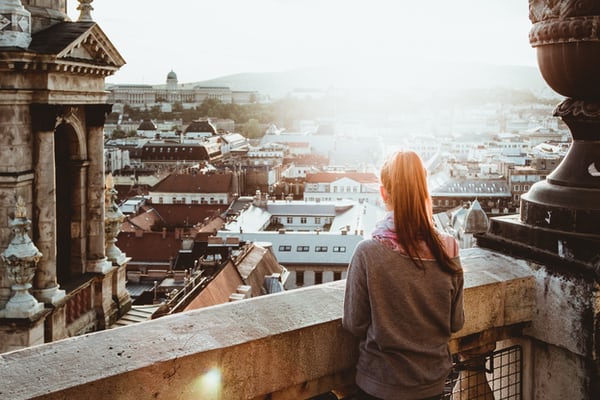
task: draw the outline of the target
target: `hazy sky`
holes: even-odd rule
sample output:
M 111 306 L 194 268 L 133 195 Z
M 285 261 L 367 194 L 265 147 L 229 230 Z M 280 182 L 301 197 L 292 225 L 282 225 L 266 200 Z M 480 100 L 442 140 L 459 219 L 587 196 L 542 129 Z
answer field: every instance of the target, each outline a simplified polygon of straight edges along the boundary
M 453 62 L 472 62 L 490 64 L 535 65 L 535 52 L 528 43 L 528 0 L 368 0 L 94 0 L 92 16 L 113 42 L 128 64 L 107 81 L 117 83 L 164 83 L 168 72 L 172 69 L 177 73 L 180 83 L 198 81 L 240 72 L 281 71 L 310 66 L 347 66 L 350 70 L 373 71 L 381 74 L 382 67 L 391 73 L 417 69 L 422 63 L 442 65 Z M 68 0 L 69 16 L 75 21 L 79 14 L 76 0 Z

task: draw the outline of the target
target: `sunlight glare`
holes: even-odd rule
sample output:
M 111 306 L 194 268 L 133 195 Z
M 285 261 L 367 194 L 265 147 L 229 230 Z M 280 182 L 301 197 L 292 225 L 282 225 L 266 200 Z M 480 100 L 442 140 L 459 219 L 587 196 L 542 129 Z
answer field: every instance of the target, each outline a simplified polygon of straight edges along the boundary
M 221 394 L 222 384 L 221 379 L 222 379 L 220 370 L 217 368 L 213 368 L 201 376 L 194 382 L 193 389 L 193 393 L 198 396 L 198 398 L 206 400 L 217 400 L 221 398 Z

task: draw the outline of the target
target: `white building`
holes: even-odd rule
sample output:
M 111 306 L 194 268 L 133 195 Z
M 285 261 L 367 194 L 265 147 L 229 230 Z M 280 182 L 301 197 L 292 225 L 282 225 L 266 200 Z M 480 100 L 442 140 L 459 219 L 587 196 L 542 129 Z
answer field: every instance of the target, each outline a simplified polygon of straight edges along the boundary
M 122 169 L 131 166 L 131 163 L 129 157 L 129 151 L 118 148 L 110 148 L 104 147 L 104 153 L 105 171 L 110 172 Z
M 304 195 L 304 200 L 311 201 L 336 201 L 346 199 L 378 205 L 381 205 L 381 201 L 379 189 L 380 184 L 377 176 L 373 173 L 343 172 L 342 173 L 332 172 L 318 172 L 320 173 L 307 174 Z
M 153 187 L 149 192 L 148 197 L 152 203 L 163 204 L 229 204 L 231 197 L 233 181 L 233 173 L 229 172 L 221 173 L 172 173 Z
M 278 261 L 290 271 L 290 276 L 285 285 L 286 289 L 322 283 L 345 278 L 348 264 L 356 245 L 362 240 L 370 236 L 376 222 L 382 218 L 385 212 L 382 208 L 366 203 L 361 204 L 354 201 L 323 203 L 300 201 L 277 201 L 264 198 L 259 194 L 254 199 L 253 203 L 238 211 L 217 235 L 223 237 L 239 236 L 241 240 L 270 243 Z

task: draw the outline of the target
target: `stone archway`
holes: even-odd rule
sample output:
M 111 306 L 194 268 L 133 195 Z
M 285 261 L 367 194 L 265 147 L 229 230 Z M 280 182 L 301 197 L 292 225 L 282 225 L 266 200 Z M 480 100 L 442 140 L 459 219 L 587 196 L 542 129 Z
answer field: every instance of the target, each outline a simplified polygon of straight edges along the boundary
M 83 146 L 76 129 L 72 124 L 62 122 L 55 130 L 54 137 L 55 171 L 55 204 L 56 220 L 61 222 L 56 225 L 56 264 L 58 281 L 63 284 L 79 276 L 85 272 L 86 248 L 85 228 L 86 224 L 86 189 L 87 183 L 86 174 L 87 162 L 83 156 Z

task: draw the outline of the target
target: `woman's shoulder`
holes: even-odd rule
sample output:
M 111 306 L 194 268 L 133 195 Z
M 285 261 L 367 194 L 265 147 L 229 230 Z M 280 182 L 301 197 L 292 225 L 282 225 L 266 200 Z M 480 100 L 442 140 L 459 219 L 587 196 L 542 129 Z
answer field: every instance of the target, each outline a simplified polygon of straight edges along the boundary
M 355 250 L 355 252 L 369 253 L 374 252 L 378 252 L 385 251 L 386 246 L 382 244 L 382 241 L 374 238 L 366 238 L 357 243 Z

